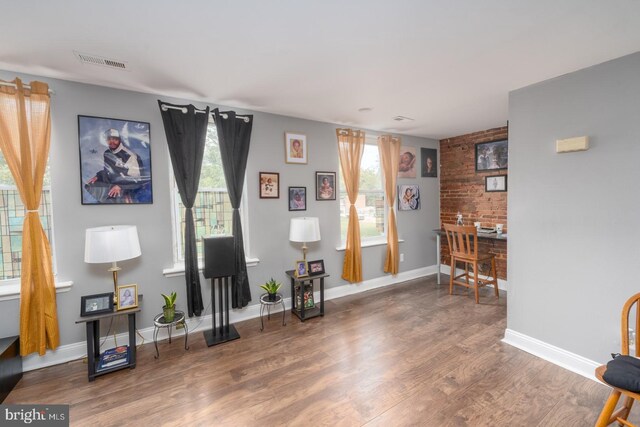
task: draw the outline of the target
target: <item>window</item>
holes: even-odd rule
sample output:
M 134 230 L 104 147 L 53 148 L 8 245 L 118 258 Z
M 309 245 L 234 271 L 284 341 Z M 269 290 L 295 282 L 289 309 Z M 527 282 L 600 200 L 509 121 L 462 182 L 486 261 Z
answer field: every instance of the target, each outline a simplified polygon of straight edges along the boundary
M 361 163 L 359 193 L 357 200 L 355 204 L 360 224 L 361 239 L 364 240 L 382 237 L 386 235 L 385 220 L 386 216 L 385 199 L 379 153 L 377 144 L 365 144 Z M 341 236 L 342 242 L 346 242 L 349 210 L 349 202 L 341 173 L 340 186 L 340 198 Z
M 202 237 L 210 235 L 232 235 L 232 209 L 227 190 L 221 159 L 215 123 L 210 122 L 208 127 L 198 192 L 193 208 L 197 245 L 198 258 L 203 259 Z M 174 235 L 175 255 L 176 264 L 184 261 L 184 247 L 185 209 L 181 201 L 177 186 L 173 180 Z M 247 209 L 241 209 L 245 247 L 245 252 L 248 253 L 247 248 L 248 237 L 246 233 L 245 225 L 247 221 L 243 214 Z
M 22 234 L 25 209 L 10 171 L 2 153 L 0 155 L 0 281 L 20 279 L 22 254 Z M 48 164 L 45 172 L 41 204 L 39 212 L 42 226 L 49 240 L 53 254 L 50 180 Z

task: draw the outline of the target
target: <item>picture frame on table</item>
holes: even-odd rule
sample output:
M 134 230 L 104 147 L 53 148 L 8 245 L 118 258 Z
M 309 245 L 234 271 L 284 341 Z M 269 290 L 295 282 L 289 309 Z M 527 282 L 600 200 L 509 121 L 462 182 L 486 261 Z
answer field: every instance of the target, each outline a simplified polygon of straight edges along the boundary
M 336 172 L 329 172 L 318 171 L 316 174 L 316 200 L 323 201 L 336 200 Z
M 309 275 L 309 270 L 308 263 L 304 260 L 299 260 L 295 262 L 294 276 L 297 278 L 308 277 Z
M 507 192 L 507 175 L 494 175 L 492 176 L 485 176 L 485 192 Z
M 475 164 L 476 172 L 489 171 L 495 170 L 508 169 L 508 139 L 483 143 L 479 143 L 475 145 Z
M 146 122 L 89 116 L 78 115 L 78 127 L 81 186 L 81 204 L 86 205 L 123 204 L 153 204 L 152 182 L 150 124 Z
M 309 261 L 308 263 L 308 267 L 309 275 L 312 276 L 320 275 L 325 273 L 324 261 L 322 260 L 317 260 L 313 261 Z
M 279 173 L 275 172 L 259 172 L 259 177 L 260 193 L 259 197 L 262 199 L 278 199 L 279 197 L 280 182 L 279 181 Z
M 80 316 L 83 317 L 107 313 L 112 313 L 114 308 L 113 301 L 113 292 L 108 293 L 94 294 L 93 295 L 81 296 L 81 307 Z
M 128 285 L 119 285 L 117 288 L 118 297 L 117 300 L 117 311 L 125 310 L 138 307 L 138 284 L 130 284 Z
M 308 155 L 306 135 L 300 133 L 290 132 L 285 132 L 285 162 L 291 164 L 308 164 Z

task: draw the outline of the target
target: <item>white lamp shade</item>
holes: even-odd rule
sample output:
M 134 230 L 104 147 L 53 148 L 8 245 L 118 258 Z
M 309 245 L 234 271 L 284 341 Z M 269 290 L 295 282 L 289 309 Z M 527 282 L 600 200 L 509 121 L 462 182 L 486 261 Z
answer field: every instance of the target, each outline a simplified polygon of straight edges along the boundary
M 292 218 L 290 224 L 290 233 L 289 240 L 293 242 L 313 242 L 321 240 L 319 224 L 319 219 L 316 217 L 301 217 L 299 218 Z
M 121 225 L 117 226 L 109 226 L 90 228 L 86 230 L 85 247 L 85 257 L 84 259 L 86 263 L 111 263 L 135 258 L 141 255 L 141 251 L 136 226 L 128 225 Z

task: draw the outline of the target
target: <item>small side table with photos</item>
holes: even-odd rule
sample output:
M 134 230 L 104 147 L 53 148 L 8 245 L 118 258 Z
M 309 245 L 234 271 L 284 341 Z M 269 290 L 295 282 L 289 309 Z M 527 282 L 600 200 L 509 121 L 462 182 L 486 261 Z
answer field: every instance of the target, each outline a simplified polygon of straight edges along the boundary
M 287 276 L 290 278 L 291 285 L 292 307 L 292 313 L 298 317 L 303 322 L 308 319 L 319 316 L 324 316 L 324 279 L 330 275 L 325 273 L 301 277 L 296 277 L 294 270 L 286 271 Z M 320 301 L 314 301 L 314 282 L 319 284 L 320 297 Z
M 87 340 L 88 380 L 93 381 L 96 377 L 126 368 L 134 369 L 136 365 L 136 314 L 141 311 L 142 295 L 138 295 L 138 305 L 128 309 L 114 310 L 113 305 L 113 293 L 109 294 L 99 294 L 82 298 L 81 317 L 76 320 L 76 324 L 85 323 Z M 100 320 L 110 320 L 119 316 L 126 316 L 128 327 L 128 345 L 123 345 L 100 352 Z M 108 295 L 107 305 L 101 306 L 104 295 Z

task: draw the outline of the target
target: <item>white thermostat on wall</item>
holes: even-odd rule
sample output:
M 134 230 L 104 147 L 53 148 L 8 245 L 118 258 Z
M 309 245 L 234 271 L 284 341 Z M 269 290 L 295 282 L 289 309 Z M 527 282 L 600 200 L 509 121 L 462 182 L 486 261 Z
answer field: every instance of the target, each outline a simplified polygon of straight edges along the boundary
M 588 150 L 589 146 L 589 141 L 587 136 L 583 136 L 579 137 L 570 138 L 566 139 L 556 140 L 556 153 L 562 153 L 580 151 L 584 151 Z

